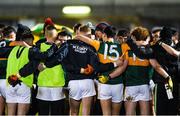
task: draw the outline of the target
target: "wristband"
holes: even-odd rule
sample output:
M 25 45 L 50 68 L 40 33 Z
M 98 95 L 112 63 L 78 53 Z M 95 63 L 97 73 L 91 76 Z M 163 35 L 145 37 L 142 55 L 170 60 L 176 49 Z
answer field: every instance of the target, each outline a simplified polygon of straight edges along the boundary
M 163 42 L 159 42 L 159 45 L 162 46 Z
M 85 68 L 81 68 L 80 71 L 81 74 L 83 74 L 85 70 L 83 69 Z
M 115 62 L 113 62 L 115 68 L 116 66 L 117 68 L 117 63 Z
M 111 80 L 112 79 L 110 75 L 107 76 L 108 80 Z
M 43 62 L 43 67 L 44 69 L 47 68 L 45 64 Z
M 169 75 L 165 78 L 166 82 L 167 84 L 168 82 L 171 78 Z
M 21 76 L 18 72 L 16 75 L 19 79 Z
M 172 78 L 168 75 L 165 79 L 167 79 Z

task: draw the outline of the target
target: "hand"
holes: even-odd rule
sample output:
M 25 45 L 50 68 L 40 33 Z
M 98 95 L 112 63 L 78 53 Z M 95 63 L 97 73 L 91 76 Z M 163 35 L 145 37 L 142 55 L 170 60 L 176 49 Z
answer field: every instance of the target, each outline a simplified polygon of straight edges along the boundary
M 149 81 L 149 84 L 151 92 L 153 92 L 155 85 L 155 84 L 152 79 Z
M 171 89 L 172 91 L 173 89 L 173 84 L 172 80 L 170 76 L 169 75 L 166 79 L 166 83 L 168 84 Z
M 36 84 L 32 84 L 32 89 L 34 89 L 34 91 L 37 87 L 37 85 Z
M 116 64 L 115 67 L 118 66 L 124 65 L 123 64 L 124 60 L 121 56 L 117 61 L 113 62 Z
M 103 83 L 103 84 L 107 83 L 107 81 L 111 78 L 109 76 L 101 75 L 99 76 L 98 77 L 99 82 Z
M 91 75 L 92 74 L 94 70 L 92 66 L 88 64 L 86 68 L 81 69 L 81 73 L 87 75 Z
M 23 45 L 21 45 L 29 48 L 33 47 L 27 44 L 27 43 L 23 41 Z
M 18 84 L 22 85 L 21 84 L 21 82 L 23 81 L 19 80 L 18 74 L 15 75 L 10 75 L 8 78 L 8 83 L 14 87 Z
M 79 37 L 77 34 L 74 38 L 74 39 L 78 40 L 78 36 Z
M 160 46 L 161 46 L 163 42 L 160 40 L 159 39 L 156 43 Z
M 55 43 L 58 47 L 59 46 L 63 43 L 59 40 L 56 40 Z
M 76 35 L 75 35 L 74 39 L 79 40 L 79 39 L 81 36 L 82 35 L 78 34 Z
M 38 69 L 40 72 L 44 70 L 46 67 L 44 64 L 45 63 L 41 63 L 38 65 Z

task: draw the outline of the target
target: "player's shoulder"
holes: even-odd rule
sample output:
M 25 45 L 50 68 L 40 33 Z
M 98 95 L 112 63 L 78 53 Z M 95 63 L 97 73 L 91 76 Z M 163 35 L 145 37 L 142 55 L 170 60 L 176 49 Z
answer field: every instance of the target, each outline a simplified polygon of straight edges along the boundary
M 126 43 L 122 43 L 121 45 L 122 51 L 126 51 L 130 50 L 130 48 L 128 44 Z

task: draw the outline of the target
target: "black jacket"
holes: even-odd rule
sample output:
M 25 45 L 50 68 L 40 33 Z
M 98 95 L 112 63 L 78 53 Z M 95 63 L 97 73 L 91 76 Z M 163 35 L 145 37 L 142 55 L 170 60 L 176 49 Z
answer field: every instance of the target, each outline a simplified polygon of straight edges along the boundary
M 57 51 L 45 64 L 47 67 L 52 67 L 61 63 L 66 73 L 66 78 L 69 80 L 89 79 L 93 79 L 95 77 L 92 73 L 92 75 L 88 75 L 80 74 L 80 70 L 78 70 L 82 67 L 85 68 L 89 63 L 94 68 L 96 73 L 99 72 L 101 72 L 113 69 L 114 67 L 113 63 L 101 64 L 100 65 L 99 60 L 95 49 L 91 46 L 81 41 L 77 40 L 68 40 L 67 42 L 63 43 L 59 49 Z
M 25 66 L 24 64 L 24 67 L 19 70 L 19 74 L 24 77 L 29 75 L 33 73 L 37 68 L 37 67 L 39 64 L 39 62 L 43 61 L 48 58 L 52 56 L 58 48 L 57 47 L 54 43 L 47 51 L 43 52 L 41 52 L 39 48 L 37 46 L 33 46 L 33 47 L 29 49 L 29 55 L 28 53 L 29 60 L 29 64 L 28 62 Z
M 158 62 L 162 67 L 165 71 L 173 77 L 174 77 L 178 74 L 177 67 L 177 62 L 176 64 L 177 59 L 178 58 L 176 58 L 165 51 L 162 47 L 157 44 L 156 44 L 152 46 L 146 46 L 145 49 L 139 48 L 138 48 L 136 44 L 134 44 L 132 40 L 129 39 L 127 42 L 127 43 L 134 52 L 139 58 L 156 59 Z M 153 81 L 156 83 L 165 83 L 165 79 L 158 73 L 155 71 L 154 70 L 153 77 Z
M 171 55 L 160 46 L 156 44 L 153 46 L 152 47 L 154 52 L 154 56 L 155 58 L 166 72 L 171 76 L 173 77 L 171 78 L 175 78 L 178 73 L 177 70 L 177 59 L 176 57 Z M 154 72 L 153 78 L 154 82 L 159 83 L 164 83 L 165 81 L 165 79 L 160 75 L 156 72 Z
M 39 61 L 46 59 L 54 54 L 54 53 L 57 49 L 57 47 L 54 43 L 54 45 L 52 45 L 52 47 L 45 52 L 40 52 L 39 48 L 38 48 L 35 46 L 33 46 L 33 47 L 29 49 L 28 57 L 30 62 L 23 67 L 25 68 L 20 69 L 19 73 L 20 73 L 21 76 L 26 76 L 32 74 L 37 67 L 39 63 Z M 9 55 L 14 47 L 1 47 L 0 50 L 1 51 L 0 54 L 0 58 L 8 58 Z M 0 71 L 3 73 L 0 73 L 0 75 L 6 75 L 6 69 L 7 63 L 6 61 L 5 67 L 0 66 Z

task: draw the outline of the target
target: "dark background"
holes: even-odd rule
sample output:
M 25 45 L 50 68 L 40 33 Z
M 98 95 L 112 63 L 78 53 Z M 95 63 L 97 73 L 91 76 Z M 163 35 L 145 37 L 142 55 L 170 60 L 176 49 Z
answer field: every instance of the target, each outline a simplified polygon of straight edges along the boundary
M 35 25 L 36 23 L 43 22 L 46 17 L 51 17 L 55 23 L 72 27 L 75 23 L 80 22 L 86 22 L 91 21 L 94 25 L 100 21 L 105 21 L 117 27 L 123 27 L 130 28 L 135 26 L 140 25 L 147 27 L 150 29 L 155 26 L 161 26 L 166 25 L 178 28 L 180 28 L 180 0 L 0 0 L 0 23 L 10 24 L 15 26 L 19 23 L 23 23 L 31 27 Z M 91 10 L 91 14 L 84 16 L 67 16 L 62 13 L 62 8 L 66 5 L 86 5 L 90 6 Z

